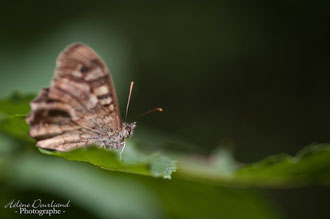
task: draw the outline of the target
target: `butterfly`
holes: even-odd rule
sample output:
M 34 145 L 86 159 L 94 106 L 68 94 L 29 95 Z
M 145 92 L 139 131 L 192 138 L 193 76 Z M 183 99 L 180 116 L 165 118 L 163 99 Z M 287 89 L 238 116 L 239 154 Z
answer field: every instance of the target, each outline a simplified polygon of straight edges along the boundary
M 41 89 L 37 97 L 30 103 L 31 111 L 26 118 L 26 122 L 30 125 L 29 136 L 37 140 L 37 146 L 43 149 L 61 151 L 67 151 L 93 144 L 112 149 L 117 149 L 121 148 L 120 157 L 124 150 L 126 145 L 126 139 L 131 136 L 136 125 L 136 122 L 130 123 L 122 122 L 121 119 L 119 106 L 115 88 L 109 70 L 100 57 L 89 47 L 81 43 L 75 43 L 60 53 L 57 59 L 55 71 L 50 87 Z M 132 83 L 130 93 L 132 89 Z

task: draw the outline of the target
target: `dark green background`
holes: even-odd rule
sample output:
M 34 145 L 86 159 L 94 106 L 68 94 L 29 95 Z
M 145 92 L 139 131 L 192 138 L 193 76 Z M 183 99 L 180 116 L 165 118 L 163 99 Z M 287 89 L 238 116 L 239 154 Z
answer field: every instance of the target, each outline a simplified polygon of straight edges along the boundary
M 329 1 L 210 1 L 206 2 L 180 1 L 97 1 L 47 1 L 2 2 L 0 17 L 0 97 L 4 97 L 15 91 L 36 93 L 40 88 L 49 85 L 58 53 L 66 46 L 76 41 L 86 43 L 99 53 L 110 68 L 118 92 L 122 113 L 126 103 L 130 80 L 134 80 L 135 84 L 129 116 L 129 120 L 134 120 L 136 115 L 158 105 L 164 108 L 164 113 L 146 116 L 138 121 L 138 127 L 148 127 L 186 142 L 185 147 L 180 144 L 173 144 L 171 149 L 208 153 L 225 141 L 234 142 L 236 159 L 245 162 L 255 162 L 268 155 L 284 152 L 294 154 L 302 147 L 314 142 L 329 142 L 330 107 L 329 64 Z M 319 218 L 326 217 L 327 188 L 310 188 L 287 191 L 271 191 L 270 195 L 277 200 L 291 218 L 310 218 L 315 215 Z M 154 143 L 153 148 L 165 146 Z

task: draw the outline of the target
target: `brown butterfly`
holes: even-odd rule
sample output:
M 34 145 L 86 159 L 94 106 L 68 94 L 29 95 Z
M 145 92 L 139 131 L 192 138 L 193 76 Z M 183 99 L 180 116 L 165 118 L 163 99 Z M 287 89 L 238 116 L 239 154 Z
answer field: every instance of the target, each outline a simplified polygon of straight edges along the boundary
M 136 123 L 122 123 L 121 119 L 119 106 L 115 89 L 109 70 L 102 60 L 92 49 L 82 43 L 77 43 L 70 46 L 61 52 L 57 60 L 54 77 L 49 88 L 45 88 L 41 89 L 38 96 L 30 103 L 31 107 L 31 111 L 26 120 L 30 126 L 29 135 L 36 140 L 39 147 L 50 150 L 67 151 L 92 144 L 95 144 L 113 149 L 118 149 L 122 146 L 121 155 L 126 145 L 125 140 L 133 134 Z M 130 94 L 131 92 L 133 83 L 131 86 Z

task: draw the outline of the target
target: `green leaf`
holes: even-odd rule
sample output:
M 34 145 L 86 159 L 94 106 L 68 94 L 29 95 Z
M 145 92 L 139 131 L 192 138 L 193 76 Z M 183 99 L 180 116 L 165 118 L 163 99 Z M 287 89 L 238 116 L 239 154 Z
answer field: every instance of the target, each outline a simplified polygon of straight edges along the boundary
M 299 186 L 311 184 L 321 184 L 330 186 L 330 144 L 320 144 L 318 145 L 314 145 L 307 147 L 300 151 L 297 155 L 293 157 L 285 154 L 281 154 L 268 157 L 257 163 L 247 165 L 236 172 L 234 179 L 241 183 L 249 185 L 266 186 L 276 187 L 279 186 Z
M 224 185 L 228 185 L 261 187 L 292 187 L 312 185 L 326 185 L 330 186 L 330 144 L 321 144 L 307 147 L 300 151 L 296 156 L 292 156 L 285 154 L 272 155 L 256 163 L 243 165 L 233 160 L 231 155 L 228 151 L 224 150 L 215 153 L 208 157 L 198 156 L 186 156 L 178 158 L 178 172 L 176 176 L 204 182 L 211 182 Z
M 66 152 L 48 151 L 43 149 L 39 149 L 42 153 L 55 156 L 62 157 L 69 160 L 74 161 L 81 161 L 90 163 L 100 167 L 107 170 L 126 172 L 157 177 L 161 177 L 169 179 L 171 178 L 171 174 L 176 170 L 176 165 L 175 161 L 163 155 L 159 154 L 155 154 L 147 155 L 137 150 L 135 145 L 131 141 L 127 141 L 127 145 L 125 151 L 122 155 L 122 159 L 120 162 L 119 154 L 119 150 L 114 150 L 104 149 L 96 145 L 92 145 L 84 148 L 81 148 Z

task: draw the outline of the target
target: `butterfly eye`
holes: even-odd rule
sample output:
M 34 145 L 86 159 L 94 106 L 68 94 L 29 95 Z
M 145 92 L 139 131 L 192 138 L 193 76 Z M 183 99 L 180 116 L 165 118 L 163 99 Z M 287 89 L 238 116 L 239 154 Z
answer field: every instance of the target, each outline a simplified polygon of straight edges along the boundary
M 88 67 L 84 66 L 82 66 L 80 71 L 83 73 L 87 72 L 89 70 Z

